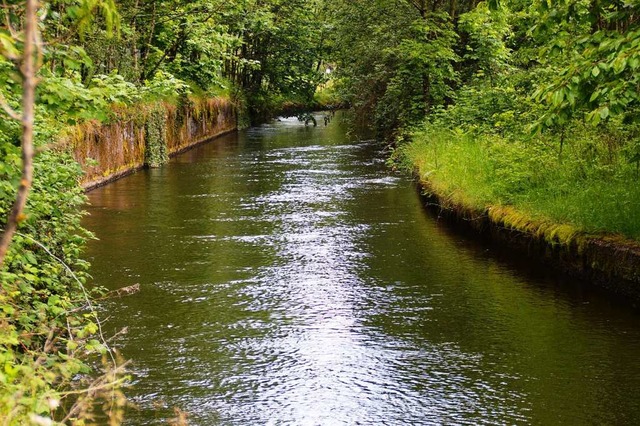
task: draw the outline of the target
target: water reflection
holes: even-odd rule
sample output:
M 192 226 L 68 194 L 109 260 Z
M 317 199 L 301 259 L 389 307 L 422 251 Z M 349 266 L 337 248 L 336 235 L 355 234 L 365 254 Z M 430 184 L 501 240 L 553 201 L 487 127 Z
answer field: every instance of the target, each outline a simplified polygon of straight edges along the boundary
M 162 169 L 139 173 L 91 193 L 91 214 L 85 224 L 101 238 L 90 247 L 96 284 L 112 287 L 141 283 L 142 292 L 109 305 L 111 330 L 127 325 L 131 332 L 120 341 L 125 356 L 134 360 L 134 385 L 130 392 L 140 409 L 129 413 L 129 424 L 155 424 L 171 416 L 174 405 L 188 412 L 193 424 L 453 424 L 626 422 L 640 417 L 640 408 L 633 394 L 640 384 L 640 373 L 635 361 L 640 345 L 640 322 L 635 314 L 582 294 L 577 296 L 559 290 L 557 281 L 534 279 L 465 240 L 425 214 L 409 180 L 388 173 L 378 143 L 349 141 L 337 120 L 328 127 L 307 128 L 293 119 L 232 135 L 189 152 Z

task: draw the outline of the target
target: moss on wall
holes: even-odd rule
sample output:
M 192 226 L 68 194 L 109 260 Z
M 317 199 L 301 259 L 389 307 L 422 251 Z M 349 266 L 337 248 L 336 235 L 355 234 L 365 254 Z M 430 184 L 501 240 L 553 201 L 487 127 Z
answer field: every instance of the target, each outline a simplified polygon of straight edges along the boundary
M 584 279 L 617 295 L 635 306 L 640 306 L 640 243 L 617 235 L 597 234 L 589 234 L 581 232 L 571 226 L 536 220 L 509 207 L 494 207 L 483 209 L 452 200 L 450 196 L 434 187 L 430 181 L 418 178 L 426 206 L 437 210 L 438 217 L 448 218 L 457 224 L 459 228 L 471 230 L 505 247 L 544 262 L 573 276 Z
M 168 154 L 166 136 L 167 121 L 166 118 L 166 110 L 161 105 L 157 105 L 150 110 L 144 125 L 145 131 L 145 165 L 154 168 L 159 167 L 168 161 Z
M 158 167 L 167 162 L 168 158 L 197 144 L 237 129 L 236 107 L 228 98 L 185 98 L 174 104 L 163 102 L 144 104 L 114 110 L 115 118 L 109 124 L 101 124 L 94 121 L 82 123 L 71 129 L 63 142 L 71 146 L 75 158 L 82 166 L 84 173 L 81 183 L 85 189 L 90 189 L 123 176 L 143 167 Z

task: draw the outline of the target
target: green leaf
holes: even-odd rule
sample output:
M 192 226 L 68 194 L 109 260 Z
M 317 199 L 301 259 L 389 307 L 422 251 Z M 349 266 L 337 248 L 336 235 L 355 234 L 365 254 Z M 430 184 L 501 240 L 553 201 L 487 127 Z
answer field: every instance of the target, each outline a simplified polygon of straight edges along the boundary
M 552 103 L 554 107 L 559 107 L 564 99 L 564 94 L 562 90 L 558 90 L 554 92 L 552 98 Z
M 623 57 L 619 57 L 614 61 L 613 65 L 613 69 L 616 74 L 619 74 L 624 71 L 627 65 L 627 59 Z
M 8 59 L 13 60 L 17 60 L 20 56 L 20 51 L 16 48 L 14 39 L 8 35 L 4 33 L 0 33 L 0 54 L 1 54 Z

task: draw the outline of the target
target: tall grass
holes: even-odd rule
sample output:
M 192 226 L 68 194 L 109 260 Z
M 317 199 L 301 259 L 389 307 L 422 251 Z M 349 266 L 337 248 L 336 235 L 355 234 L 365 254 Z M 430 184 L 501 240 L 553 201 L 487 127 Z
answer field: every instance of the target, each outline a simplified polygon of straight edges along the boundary
M 640 190 L 636 165 L 629 162 L 624 141 L 577 125 L 570 129 L 561 150 L 558 135 L 539 136 L 525 141 L 516 141 L 492 134 L 475 135 L 426 124 L 423 129 L 413 133 L 411 141 L 398 149 L 399 157 L 406 167 L 417 171 L 422 178 L 429 181 L 437 195 L 468 206 L 481 209 L 491 206 L 511 206 L 535 220 L 542 220 L 571 225 L 586 233 L 613 233 L 640 240 Z

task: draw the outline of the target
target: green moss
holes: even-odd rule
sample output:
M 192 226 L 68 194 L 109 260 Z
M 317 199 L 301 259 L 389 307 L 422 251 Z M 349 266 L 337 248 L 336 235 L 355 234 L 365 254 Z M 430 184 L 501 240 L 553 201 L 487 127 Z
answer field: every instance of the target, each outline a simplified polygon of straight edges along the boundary
M 158 167 L 164 164 L 168 161 L 168 151 L 166 137 L 166 110 L 159 105 L 150 111 L 145 124 L 145 165 L 152 167 Z

